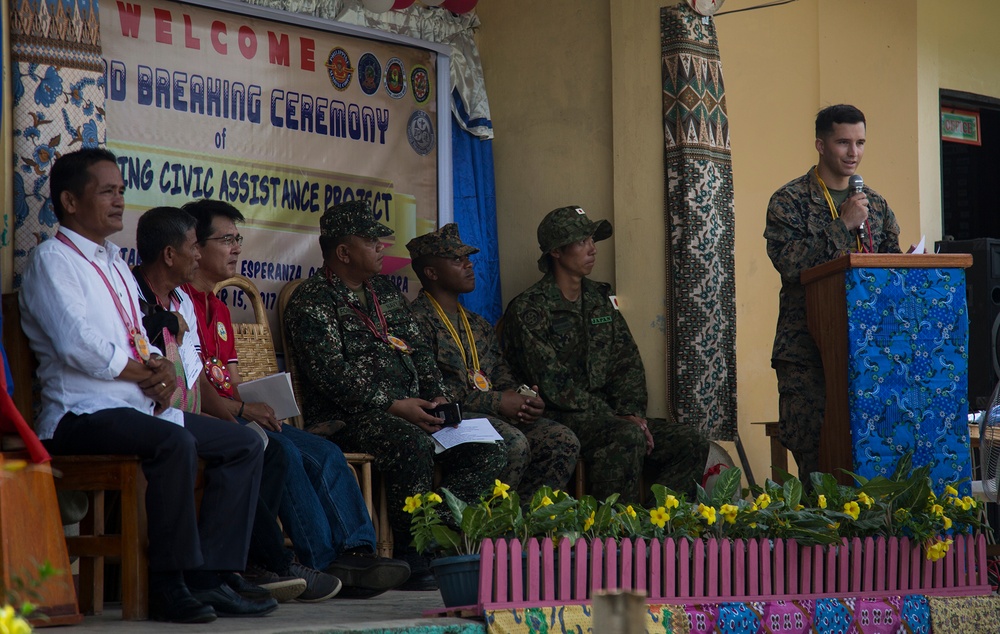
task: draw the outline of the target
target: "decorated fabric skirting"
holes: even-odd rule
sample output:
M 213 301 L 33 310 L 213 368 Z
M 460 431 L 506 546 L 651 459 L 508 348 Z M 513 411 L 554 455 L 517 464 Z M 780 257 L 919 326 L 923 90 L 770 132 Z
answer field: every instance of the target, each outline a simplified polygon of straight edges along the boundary
M 848 632 L 860 634 L 894 634 L 898 632 L 924 632 L 948 634 L 996 631 L 1000 616 L 1000 598 L 995 595 L 978 597 L 931 597 L 915 594 L 906 596 L 824 598 L 812 600 L 776 600 L 756 602 L 721 602 L 715 603 L 647 604 L 645 631 L 650 633 L 695 634 L 722 632 L 729 634 L 780 633 L 785 634 L 828 634 Z M 592 631 L 591 605 L 561 605 L 545 607 L 486 610 L 485 617 L 488 634 L 543 633 L 551 634 Z

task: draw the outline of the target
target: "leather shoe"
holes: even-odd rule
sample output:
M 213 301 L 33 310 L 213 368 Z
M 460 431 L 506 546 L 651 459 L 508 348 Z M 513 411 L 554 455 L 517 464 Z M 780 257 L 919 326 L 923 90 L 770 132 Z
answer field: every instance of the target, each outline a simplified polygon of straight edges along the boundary
M 271 598 L 260 601 L 252 601 L 239 595 L 227 585 L 221 585 L 213 589 L 196 591 L 192 592 L 192 596 L 199 601 L 212 607 L 217 615 L 221 617 L 259 617 L 273 612 L 278 606 L 277 601 Z
M 190 592 L 186 585 L 182 583 L 178 583 L 151 593 L 149 600 L 149 613 L 150 619 L 158 621 L 180 623 L 207 623 L 216 620 L 217 616 L 213 608 L 197 600 Z
M 255 584 L 250 582 L 240 574 L 235 572 L 227 572 L 220 575 L 225 584 L 227 585 L 238 594 L 248 599 L 255 600 L 262 600 L 271 597 L 270 591 Z

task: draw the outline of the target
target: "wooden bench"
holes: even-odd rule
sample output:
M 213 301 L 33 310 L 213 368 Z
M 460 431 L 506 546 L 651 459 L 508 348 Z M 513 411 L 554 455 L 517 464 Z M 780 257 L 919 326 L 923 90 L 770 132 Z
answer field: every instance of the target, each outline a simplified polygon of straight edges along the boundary
M 243 292 L 245 301 L 249 303 L 254 313 L 254 323 L 233 323 L 234 336 L 238 355 L 241 380 L 246 381 L 278 373 L 278 367 L 274 344 L 260 292 L 250 279 L 242 276 L 235 276 L 217 283 L 214 290 L 217 294 L 225 288 L 234 287 Z M 391 557 L 391 530 L 389 534 L 388 554 L 382 543 L 386 531 L 380 525 L 378 517 L 386 517 L 384 505 L 376 514 L 373 493 L 374 488 L 372 464 L 374 457 L 364 453 L 344 453 L 345 457 L 357 480 L 368 511 L 376 530 L 379 555 Z M 293 388 L 297 402 L 301 403 L 298 386 L 290 362 L 286 356 L 286 364 L 293 379 Z M 302 417 L 294 417 L 288 422 L 302 429 Z
M 86 491 L 89 498 L 89 513 L 80 523 L 80 536 L 65 539 L 69 555 L 80 559 L 78 604 L 80 611 L 86 614 L 102 614 L 104 605 L 104 564 L 107 559 L 120 560 L 122 565 L 122 615 L 124 620 L 144 620 L 148 618 L 148 569 L 145 500 L 146 482 L 138 456 L 116 455 L 95 455 L 91 456 L 53 456 L 52 465 L 56 489 Z M 20 413 L 29 424 L 33 423 L 33 385 L 36 363 L 20 324 L 20 313 L 16 294 L 4 294 L 2 299 L 4 347 L 7 353 L 15 389 L 14 400 Z M 121 495 L 121 533 L 108 535 L 105 530 L 105 495 L 106 491 L 119 491 Z

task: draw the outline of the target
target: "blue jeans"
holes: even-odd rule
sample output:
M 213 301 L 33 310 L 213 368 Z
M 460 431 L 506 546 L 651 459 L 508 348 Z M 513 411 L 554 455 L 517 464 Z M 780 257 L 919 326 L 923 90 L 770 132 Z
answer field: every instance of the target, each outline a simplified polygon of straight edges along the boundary
M 281 433 L 266 431 L 270 442 L 278 442 L 287 455 L 287 473 L 284 492 L 278 514 L 300 562 L 310 568 L 324 570 L 345 550 L 362 547 L 375 548 L 375 532 L 358 484 L 342 452 L 337 445 L 326 439 L 284 423 Z

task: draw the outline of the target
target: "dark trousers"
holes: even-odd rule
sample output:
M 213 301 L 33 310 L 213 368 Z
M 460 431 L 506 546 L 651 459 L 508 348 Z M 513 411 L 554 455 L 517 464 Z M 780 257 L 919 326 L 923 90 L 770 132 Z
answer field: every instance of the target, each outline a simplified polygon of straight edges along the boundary
M 287 457 L 281 446 L 274 442 L 269 442 L 264 451 L 261 483 L 251 535 L 249 554 L 249 560 L 272 572 L 282 573 L 286 571 L 292 559 L 292 554 L 284 545 L 284 538 L 281 528 L 277 522 L 277 515 L 283 498 L 287 469 Z
M 258 436 L 252 431 L 235 424 L 211 418 L 185 413 L 182 427 L 129 408 L 115 408 L 80 416 L 70 413 L 61 420 L 52 438 L 45 443 L 50 452 L 57 454 L 134 454 L 139 456 L 148 482 L 146 498 L 149 544 L 148 552 L 150 571 L 206 569 L 211 570 L 244 570 L 260 483 L 263 446 Z M 205 461 L 204 479 L 205 483 L 200 515 L 196 512 L 194 490 L 199 457 Z

